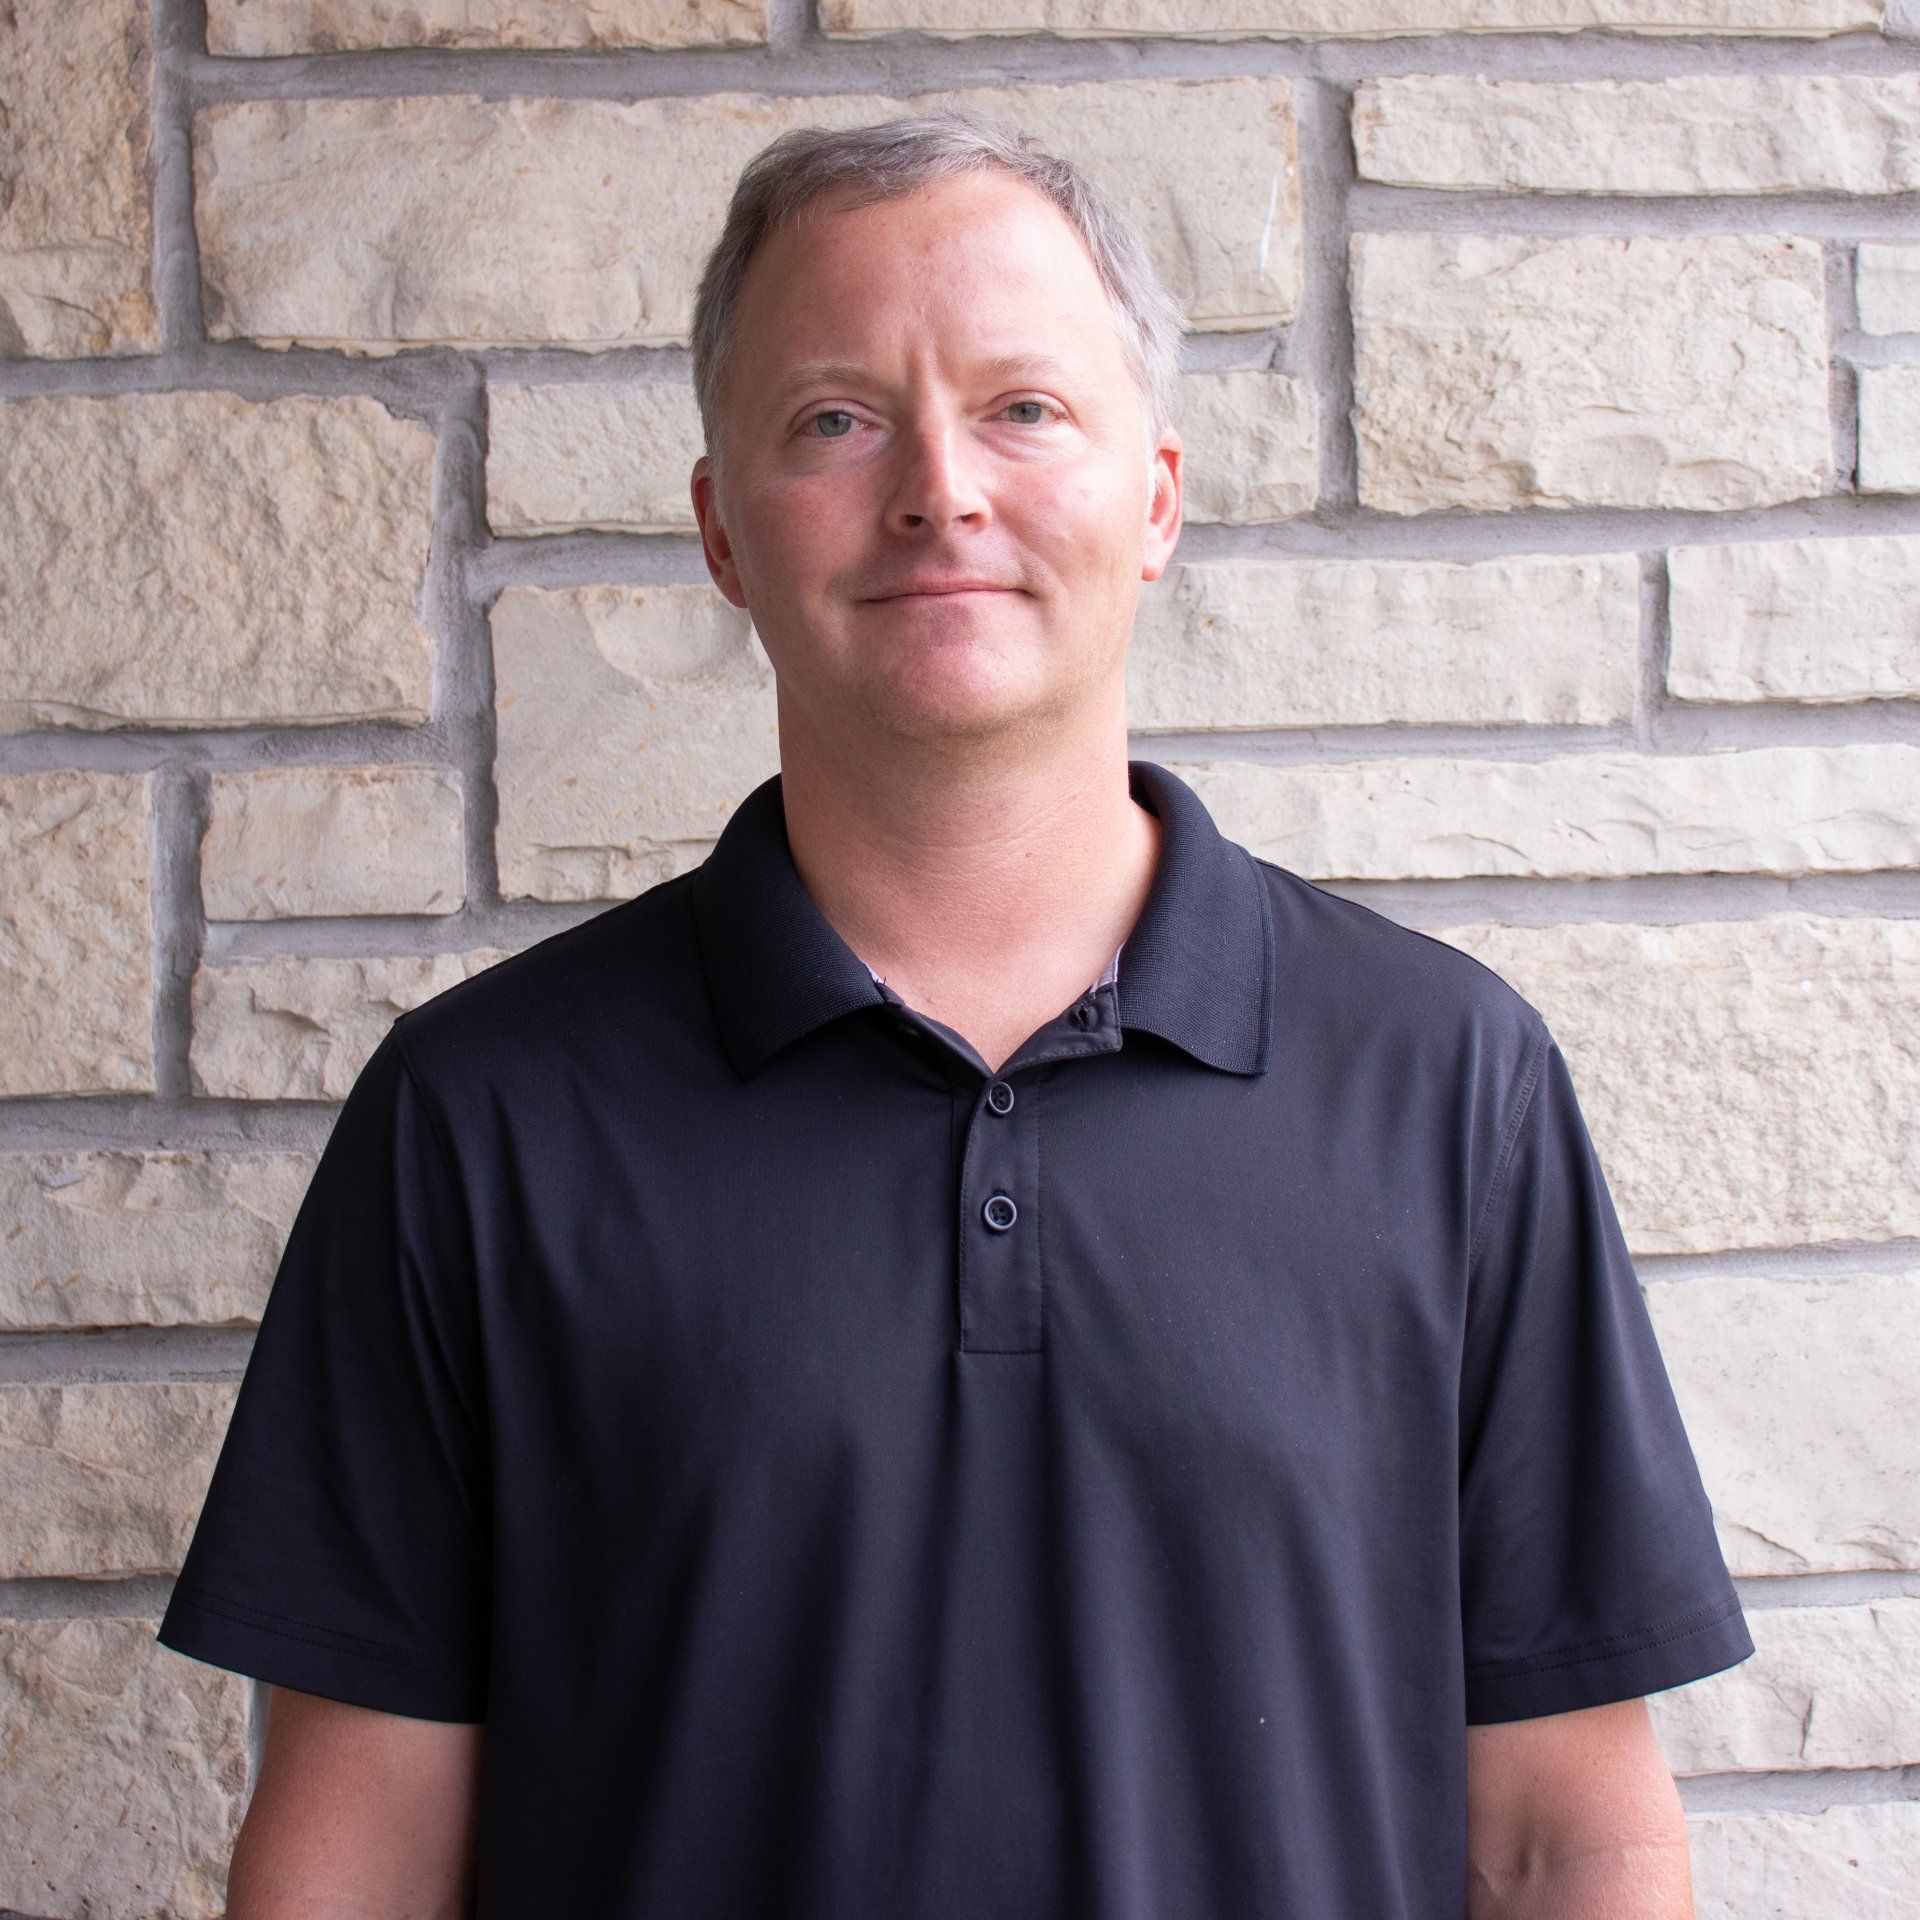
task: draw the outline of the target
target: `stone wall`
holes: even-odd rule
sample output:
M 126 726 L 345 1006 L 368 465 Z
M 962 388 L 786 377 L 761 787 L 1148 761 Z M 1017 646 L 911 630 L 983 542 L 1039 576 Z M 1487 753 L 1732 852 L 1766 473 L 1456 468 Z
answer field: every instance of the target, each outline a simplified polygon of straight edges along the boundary
M 12 0 L 0 9 L 0 852 L 0 1909 L 101 1920 L 214 1915 L 258 1746 L 252 1689 L 153 1643 L 283 1238 L 339 1101 L 391 1018 L 482 966 L 700 859 L 735 802 L 777 764 L 771 672 L 750 626 L 707 587 L 685 497 L 696 435 L 683 342 L 696 270 L 737 165 L 783 126 L 877 118 L 905 97 L 974 100 L 1068 149 L 1130 206 L 1190 318 L 1182 410 L 1194 480 L 1179 564 L 1146 595 L 1132 658 L 1135 751 L 1175 767 L 1256 851 L 1480 954 L 1542 1007 L 1570 1054 L 1752 1621 L 1757 1658 L 1654 1703 L 1690 1814 L 1701 1916 L 1804 1920 L 1920 1915 L 1920 456 L 1920 10 L 1909 0 L 756 0 L 752 0 Z

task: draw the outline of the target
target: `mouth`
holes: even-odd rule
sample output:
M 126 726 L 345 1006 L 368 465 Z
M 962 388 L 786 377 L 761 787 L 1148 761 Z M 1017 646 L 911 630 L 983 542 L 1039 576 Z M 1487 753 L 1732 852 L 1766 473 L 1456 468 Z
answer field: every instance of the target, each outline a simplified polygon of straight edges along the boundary
M 907 589 L 896 593 L 874 596 L 868 604 L 889 604 L 976 599 L 984 597 L 1020 593 L 1021 589 L 981 583 L 966 583 L 946 586 Z

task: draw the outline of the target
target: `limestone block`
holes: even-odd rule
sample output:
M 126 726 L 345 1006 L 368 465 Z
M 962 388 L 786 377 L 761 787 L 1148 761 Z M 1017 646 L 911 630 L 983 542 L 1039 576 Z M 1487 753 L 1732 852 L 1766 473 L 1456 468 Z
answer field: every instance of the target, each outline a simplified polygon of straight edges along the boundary
M 1678 239 L 1370 232 L 1352 240 L 1360 502 L 1385 512 L 1595 506 L 1731 510 L 1810 496 L 1829 484 L 1830 437 L 1821 250 L 1813 240 L 1765 235 L 1691 235 Z
M 206 914 L 215 921 L 365 914 L 446 914 L 458 911 L 466 899 L 462 859 L 462 797 L 456 777 L 428 767 L 314 767 L 215 772 L 211 777 L 212 815 L 202 850 L 202 891 Z
M 1830 1241 L 1886 1241 L 1920 1234 L 1920 1162 L 1912 1089 L 1920 1075 L 1920 921 L 1780 915 L 1664 926 L 1581 923 L 1526 927 L 1481 923 L 1443 928 L 1438 935 L 1489 965 L 1540 1009 L 1566 1054 L 1631 1247 L 1639 1254 L 1685 1253 Z
M 1770 1806 L 1764 1810 L 1689 1813 L 1688 1822 L 1696 1920 L 1865 1920 L 1920 1920 L 1920 1883 L 1912 1869 L 1920 1850 L 1920 1801 L 1836 1802 L 1815 1813 Z
M 1920 332 L 1920 245 L 1864 242 L 1856 249 L 1855 290 L 1860 329 L 1873 334 Z
M 102 1149 L 0 1155 L 0 1218 L 10 1223 L 0 1241 L 0 1328 L 70 1328 L 120 1325 L 255 1324 L 315 1163 L 314 1156 L 297 1152 L 137 1151 Z
M 1312 389 L 1289 377 L 1256 370 L 1187 374 L 1178 382 L 1176 426 L 1183 440 L 1184 518 L 1191 522 L 1257 523 L 1279 521 L 1311 511 L 1318 498 L 1317 412 Z
M 627 896 L 700 863 L 742 795 L 779 768 L 773 670 L 748 618 L 709 586 L 599 587 L 570 590 L 510 588 L 499 597 L 492 614 L 498 732 L 498 859 L 501 891 L 508 897 L 581 900 Z
M 1751 1607 L 1746 1610 L 1755 1656 L 1714 1676 L 1650 1697 L 1650 1709 L 1668 1765 L 1678 1774 L 1900 1766 L 1920 1758 L 1920 1599 L 1903 1598 L 1833 1606 Z
M 1829 748 L 1791 747 L 1681 755 L 1582 753 L 1524 762 L 1435 755 L 1347 764 L 1270 765 L 1221 762 L 1194 769 L 1194 778 L 1232 837 L 1308 877 L 1338 879 L 1448 879 L 1489 873 L 1570 878 L 1669 873 L 1866 871 L 1920 866 L 1920 749 L 1906 744 L 1861 744 Z
M 354 719 L 422 721 L 429 716 L 432 652 L 415 606 L 432 528 L 433 435 L 364 397 L 245 399 L 227 393 L 187 392 L 14 398 L 0 407 L 0 559 L 0 728 L 318 724 Z
M 209 105 L 195 118 L 195 197 L 209 335 L 382 353 L 434 341 L 467 347 L 559 344 L 582 349 L 681 342 L 688 332 L 696 281 L 739 170 L 758 148 L 793 125 L 857 126 L 945 104 L 982 110 L 1068 154 L 1129 210 L 1170 289 L 1200 327 L 1257 328 L 1291 317 L 1299 295 L 1298 188 L 1290 88 L 1282 77 L 1006 86 L 910 96 L 706 94 L 617 101 L 463 96 L 237 101 Z
M 1287 37 L 1294 35 L 1335 35 L 1358 38 L 1446 32 L 1576 31 L 1592 27 L 1644 32 L 1820 36 L 1881 25 L 1885 0 L 822 0 L 821 21 L 827 36 L 853 38 L 901 31 L 956 38 L 982 34 L 1050 33 L 1064 37 L 1173 34 L 1185 38 Z
M 496 534 L 533 535 L 580 529 L 649 533 L 691 533 L 697 529 L 690 496 L 691 470 L 705 446 L 691 386 L 627 383 L 493 388 L 489 393 L 488 520 Z
M 10 1578 L 176 1572 L 183 1559 L 237 1391 L 237 1383 L 112 1382 L 55 1386 L 0 1384 L 0 1481 L 9 1491 L 0 1508 L 0 1573 Z
M 147 1091 L 154 1086 L 151 1027 L 153 982 L 148 783 L 145 775 L 53 772 L 0 777 L 0 978 L 0 1095 Z
M 155 351 L 161 342 L 151 290 L 151 130 L 145 103 L 151 78 L 146 6 L 138 0 L 11 0 L 0 12 L 0 355 L 59 357 Z
M 1859 377 L 1859 423 L 1858 484 L 1861 490 L 1906 493 L 1920 492 L 1920 367 L 1862 368 Z
M 1920 72 L 1888 75 L 1689 75 L 1642 81 L 1538 82 L 1463 75 L 1407 75 L 1364 81 L 1356 91 L 1352 123 L 1358 173 L 1366 180 L 1443 189 L 1517 189 L 1566 193 L 1673 194 L 1823 191 L 1855 194 L 1904 193 L 1920 188 Z
M 1741 702 L 1792 700 L 1816 704 L 1920 696 L 1920 536 L 1884 536 L 1751 542 L 1677 549 L 1669 556 L 1671 646 L 1666 688 L 1676 699 Z
M 93 1920 L 213 1920 L 225 1912 L 227 1867 L 246 1806 L 247 1683 L 244 1678 L 180 1656 L 156 1642 L 157 1618 L 0 1619 L 0 1750 L 7 1754 L 8 1791 L 0 1797 L 0 1908 L 24 1914 L 86 1915 Z
M 1638 637 L 1638 560 L 1633 554 L 1517 557 L 1474 563 L 1378 560 L 1232 561 L 1175 565 L 1158 582 L 1143 586 L 1128 662 L 1129 722 L 1138 731 L 1405 723 L 1600 724 L 1630 716 L 1633 707 Z
M 692 46 L 765 42 L 768 0 L 587 0 L 587 4 L 540 4 L 538 0 L 207 0 L 207 39 L 211 53 L 250 56 L 393 47 L 591 48 Z
M 364 958 L 281 956 L 200 969 L 192 986 L 193 1028 L 189 1066 L 197 1093 L 247 1099 L 342 1100 L 395 1018 L 508 956 L 506 950 L 482 949 L 471 952 Z
M 1919 1269 L 1891 1274 L 1862 1273 L 1821 1280 L 1720 1277 L 1649 1284 L 1649 1303 L 1721 1527 L 1722 1550 L 1736 1575 L 1920 1567 L 1920 1407 L 1911 1386 L 1920 1365 L 1920 1273 Z M 1894 1764 L 1856 1759 L 1817 1762 L 1838 1765 Z

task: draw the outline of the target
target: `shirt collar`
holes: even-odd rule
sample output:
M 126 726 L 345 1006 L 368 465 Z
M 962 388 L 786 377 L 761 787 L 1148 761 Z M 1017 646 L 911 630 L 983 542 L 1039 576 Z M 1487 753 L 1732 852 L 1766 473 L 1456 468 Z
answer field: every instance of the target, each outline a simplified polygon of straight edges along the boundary
M 1128 760 L 1130 790 L 1162 823 L 1158 858 L 1146 901 L 1124 944 L 1115 988 L 1121 1027 L 1155 1032 L 1207 1065 L 1244 1075 L 1265 1071 L 1271 1050 L 1275 992 L 1275 937 L 1268 890 L 1248 850 L 1223 836 L 1193 788 L 1155 762 Z M 778 1051 L 828 1021 L 886 1000 L 870 970 L 821 912 L 793 866 L 777 772 L 742 799 L 691 882 L 691 899 L 701 957 L 723 1048 L 741 1077 L 750 1077 Z

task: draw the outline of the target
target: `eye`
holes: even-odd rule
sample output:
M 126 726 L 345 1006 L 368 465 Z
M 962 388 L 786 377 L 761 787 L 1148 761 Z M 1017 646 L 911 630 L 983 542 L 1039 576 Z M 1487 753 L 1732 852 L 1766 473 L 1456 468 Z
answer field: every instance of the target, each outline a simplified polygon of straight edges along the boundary
M 1031 413 L 1018 420 L 1017 424 L 1042 424 L 1050 411 L 1047 403 L 1037 399 L 1020 399 L 1008 404 L 1002 412 L 1011 413 L 1021 409 L 1033 409 Z
M 809 429 L 820 426 L 821 432 L 815 436 L 824 438 L 845 437 L 854 424 L 853 416 L 845 410 L 829 409 L 815 415 L 807 422 Z

